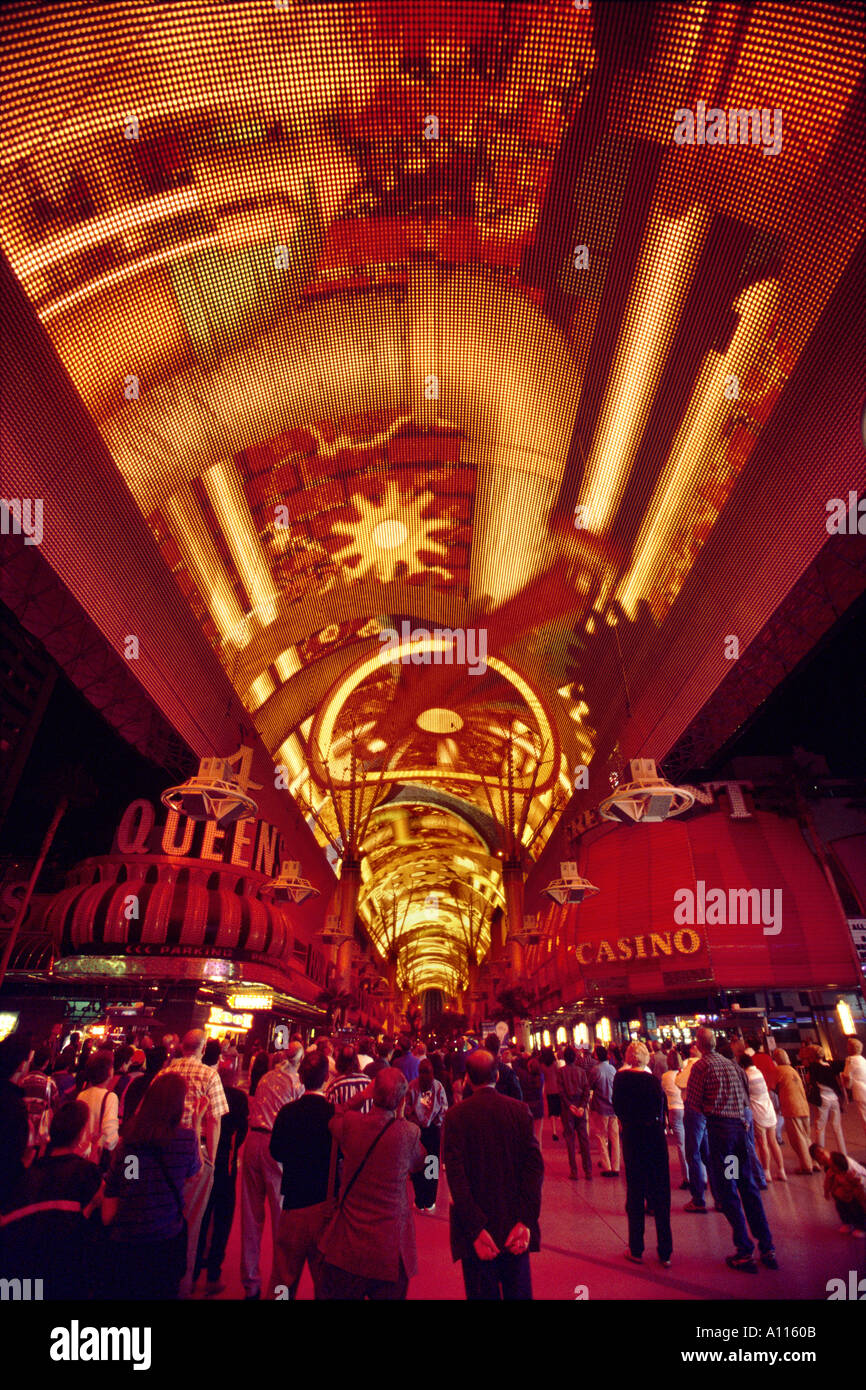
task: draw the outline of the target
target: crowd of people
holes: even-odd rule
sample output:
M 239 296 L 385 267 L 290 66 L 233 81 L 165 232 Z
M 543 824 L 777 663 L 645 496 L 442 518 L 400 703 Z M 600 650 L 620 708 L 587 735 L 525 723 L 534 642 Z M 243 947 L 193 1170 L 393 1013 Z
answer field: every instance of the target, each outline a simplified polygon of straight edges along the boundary
M 451 1253 L 461 1264 L 467 1299 L 531 1299 L 530 1253 L 538 1250 L 544 1164 L 540 1147 L 545 1121 L 553 1144 L 564 1141 L 571 1181 L 594 1181 L 591 1142 L 597 1143 L 601 1178 L 625 1177 L 629 1261 L 643 1262 L 646 1215 L 654 1217 L 659 1263 L 669 1268 L 674 1256 L 668 1139 L 676 1149 L 686 1214 L 707 1213 L 707 1190 L 731 1227 L 734 1249 L 726 1264 L 749 1274 L 779 1266 L 761 1195 L 770 1183 L 789 1180 L 780 1143 L 783 1134 L 803 1176 L 824 1173 L 824 1192 L 850 1236 L 866 1235 L 866 1172 L 846 1151 L 840 1113 L 849 1096 L 866 1128 L 866 1062 L 860 1040 L 849 1039 L 846 1061 L 830 1061 L 816 1044 L 803 1045 L 794 1067 L 783 1049 L 768 1050 L 760 1040 L 717 1040 L 710 1028 L 700 1028 L 685 1057 L 655 1041 L 604 1048 L 545 1047 L 535 1053 L 503 1046 L 497 1034 L 430 1049 L 413 1035 L 346 1042 L 323 1034 L 309 1044 L 296 1034 L 284 1049 L 257 1052 L 245 1077 L 237 1047 L 198 1030 L 111 1048 L 73 1038 L 35 1046 L 15 1033 L 0 1043 L 0 1263 L 4 1277 L 42 1279 L 43 1297 L 169 1299 L 189 1297 L 204 1275 L 206 1295 L 224 1291 L 223 1266 L 238 1200 L 240 1207 L 241 1277 L 246 1299 L 294 1299 L 306 1266 L 318 1299 L 402 1299 L 417 1268 L 414 1212 L 434 1214 L 442 1165 L 448 1174 Z M 261 1271 L 265 1222 L 270 1221 L 274 1260 L 267 1280 Z

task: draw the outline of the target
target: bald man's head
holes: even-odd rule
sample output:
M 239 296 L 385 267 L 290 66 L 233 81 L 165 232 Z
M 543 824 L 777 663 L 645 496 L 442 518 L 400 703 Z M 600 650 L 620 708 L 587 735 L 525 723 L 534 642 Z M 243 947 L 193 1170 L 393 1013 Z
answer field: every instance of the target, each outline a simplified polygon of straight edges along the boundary
M 497 1061 L 490 1051 L 479 1049 L 469 1054 L 467 1061 L 467 1070 L 472 1087 L 481 1088 L 495 1084 L 497 1077 Z
M 203 1052 L 206 1036 L 204 1031 L 196 1029 L 188 1031 L 182 1041 L 182 1051 L 184 1056 L 191 1057 L 199 1055 Z

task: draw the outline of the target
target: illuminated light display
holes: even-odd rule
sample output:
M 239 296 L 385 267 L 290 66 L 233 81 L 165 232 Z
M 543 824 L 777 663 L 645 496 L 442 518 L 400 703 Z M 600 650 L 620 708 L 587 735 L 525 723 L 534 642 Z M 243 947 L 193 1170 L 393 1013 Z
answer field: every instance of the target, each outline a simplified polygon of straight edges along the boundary
M 431 708 L 422 712 L 416 719 L 417 726 L 426 732 L 443 734 L 459 732 L 463 727 L 464 722 L 460 715 L 453 711 L 446 709 Z
M 390 795 L 451 797 L 448 807 L 374 818 L 362 868 L 370 888 L 415 894 L 405 928 L 432 984 L 452 978 L 422 903 L 442 879 L 483 883 L 489 911 L 502 887 L 495 846 L 471 829 L 516 720 L 523 723 L 521 785 L 533 784 L 530 859 L 547 843 L 578 767 L 608 753 L 622 723 L 623 674 L 637 709 L 652 663 L 697 616 L 688 581 L 695 566 L 724 567 L 712 543 L 788 384 L 863 232 L 866 182 L 849 140 L 861 99 L 862 37 L 855 5 L 722 7 L 708 26 L 699 6 L 655 5 L 644 70 L 631 67 L 597 13 L 566 3 L 419 5 L 144 5 L 7 7 L 0 31 L 14 63 L 0 81 L 4 168 L 0 215 L 1 246 L 110 454 L 119 496 L 130 492 L 198 628 L 324 847 L 335 816 L 323 762 L 344 783 L 351 732 Z M 487 632 L 487 674 L 449 686 L 435 667 L 377 666 L 379 633 L 406 620 L 415 628 Z M 675 143 L 676 112 L 718 99 L 726 109 L 782 111 L 782 147 L 769 159 L 753 148 Z M 430 841 L 423 855 L 396 838 L 416 827 Z M 90 568 L 67 560 L 64 582 Z M 617 99 L 596 101 L 601 82 Z
M 209 1016 L 205 1026 L 206 1031 L 212 1036 L 220 1032 L 247 1032 L 253 1025 L 253 1014 L 249 1012 L 239 1013 L 224 1009 L 218 1006 L 211 1006 Z
M 273 995 L 269 993 L 243 993 L 239 994 L 230 994 L 227 999 L 228 1009 L 234 1011 L 241 1011 L 270 1010 L 273 1006 Z
M 17 1028 L 19 1017 L 18 1012 L 11 1012 L 5 1011 L 0 1013 L 0 1041 L 7 1037 Z

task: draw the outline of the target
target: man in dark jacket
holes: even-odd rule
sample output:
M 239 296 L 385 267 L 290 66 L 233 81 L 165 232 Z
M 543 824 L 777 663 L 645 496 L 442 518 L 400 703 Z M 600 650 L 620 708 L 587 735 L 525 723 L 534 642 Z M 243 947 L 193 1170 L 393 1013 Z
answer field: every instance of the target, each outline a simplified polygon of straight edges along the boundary
M 585 1177 L 591 1182 L 592 1172 L 588 1127 L 588 1116 L 591 1087 L 591 1078 L 586 1069 L 577 1063 L 575 1050 L 568 1045 L 563 1053 L 565 1067 L 560 1070 L 558 1077 L 561 1097 L 561 1121 L 567 1148 L 571 1180 L 577 1181 L 579 1177 L 575 1151 L 575 1135 L 577 1135 Z
M 402 1117 L 408 1082 L 396 1068 L 384 1068 L 373 1081 L 373 1108 L 369 1114 L 358 1113 L 353 1107 L 363 1105 L 361 1092 L 349 1102 L 347 1109 L 330 1120 L 330 1131 L 345 1156 L 337 1212 L 318 1240 L 322 1258 L 319 1297 L 328 1300 L 405 1300 L 409 1281 L 417 1271 L 415 1224 L 406 1181 L 409 1174 L 423 1170 L 428 1158 L 420 1139 L 418 1127 Z
M 467 1075 L 473 1089 L 472 1095 L 447 1113 L 444 1134 L 444 1158 L 452 1200 L 450 1214 L 451 1256 L 462 1263 L 467 1300 L 532 1299 L 529 1253 L 540 1250 L 539 1219 L 544 1168 L 541 1153 L 532 1131 L 532 1119 L 525 1105 L 496 1092 L 497 1062 L 489 1051 L 479 1049 L 467 1057 Z
M 489 1034 L 485 1040 L 484 1047 L 494 1058 L 497 1066 L 496 1081 L 496 1090 L 500 1094 L 519 1101 L 523 1101 L 523 1093 L 519 1078 L 514 1070 L 507 1060 L 510 1054 L 506 1051 L 503 1056 L 499 1037 L 495 1034 Z M 472 1093 L 471 1079 L 464 1084 L 463 1099 L 468 1098 Z

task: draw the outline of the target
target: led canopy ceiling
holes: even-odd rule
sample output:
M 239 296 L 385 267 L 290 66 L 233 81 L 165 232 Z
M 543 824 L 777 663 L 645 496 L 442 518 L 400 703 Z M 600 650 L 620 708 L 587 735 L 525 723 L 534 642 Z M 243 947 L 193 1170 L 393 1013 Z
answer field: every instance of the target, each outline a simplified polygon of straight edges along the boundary
M 0 245 L 112 460 L 111 496 L 132 498 L 187 606 L 283 780 L 334 862 L 349 853 L 342 827 L 362 825 L 360 914 L 377 951 L 413 989 L 462 990 L 490 944 L 492 915 L 502 908 L 507 784 L 529 804 L 516 856 L 524 873 L 537 858 L 586 768 L 600 800 L 619 742 L 673 642 L 690 642 L 705 582 L 748 581 L 718 536 L 760 481 L 753 456 L 864 230 L 864 167 L 852 133 L 862 115 L 862 35 L 857 6 L 514 3 L 129 3 L 100 6 L 12 4 L 2 14 Z M 725 613 L 707 604 L 719 626 L 695 639 L 719 658 L 695 688 L 679 655 L 670 738 L 647 717 L 624 754 L 659 758 L 725 674 Z M 738 628 L 745 643 L 826 537 L 821 516 L 804 517 L 797 572 L 742 602 Z M 117 579 L 146 630 L 148 597 L 136 589 L 133 552 Z M 88 579 L 71 571 L 60 576 L 82 595 Z M 766 548 L 782 547 L 766 517 Z M 778 459 L 780 495 L 790 462 Z

